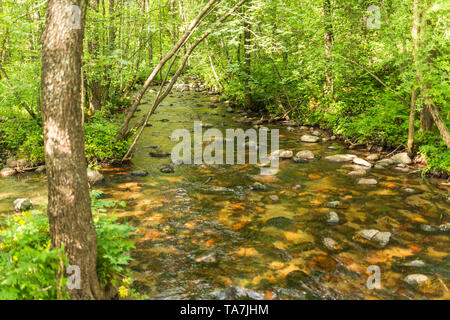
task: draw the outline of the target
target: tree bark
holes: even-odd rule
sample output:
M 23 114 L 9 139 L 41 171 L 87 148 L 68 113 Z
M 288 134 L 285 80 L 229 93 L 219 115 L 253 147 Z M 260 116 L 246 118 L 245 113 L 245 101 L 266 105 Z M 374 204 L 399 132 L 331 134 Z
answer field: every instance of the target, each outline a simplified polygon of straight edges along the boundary
M 103 297 L 100 288 L 96 270 L 97 264 L 97 240 L 91 212 L 88 186 L 81 105 L 81 60 L 83 48 L 84 24 L 86 8 L 86 1 L 78 0 L 49 0 L 46 16 L 46 27 L 43 35 L 41 84 L 42 90 L 42 112 L 44 131 L 44 142 L 48 181 L 48 213 L 51 239 L 53 247 L 64 247 L 69 263 L 80 268 L 81 282 L 81 288 L 69 290 L 69 294 L 72 299 L 99 299 Z M 80 28 L 71 28 L 69 24 L 71 13 L 68 8 L 73 5 L 81 8 L 81 19 Z
M 324 95 L 330 94 L 332 98 L 334 94 L 334 80 L 332 75 L 331 66 L 331 49 L 333 41 L 332 23 L 331 21 L 332 17 L 331 12 L 331 4 L 330 0 L 324 0 L 323 10 L 325 27 L 324 38 L 324 46 L 325 68 L 325 78 L 326 82 L 324 88 Z

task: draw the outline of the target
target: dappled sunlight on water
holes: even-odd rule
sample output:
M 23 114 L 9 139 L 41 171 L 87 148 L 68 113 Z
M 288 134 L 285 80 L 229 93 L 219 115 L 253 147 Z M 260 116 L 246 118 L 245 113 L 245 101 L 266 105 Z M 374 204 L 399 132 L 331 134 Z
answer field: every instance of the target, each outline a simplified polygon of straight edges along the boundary
M 305 132 L 298 129 L 287 131 L 286 127 L 267 125 L 268 128 L 280 128 L 280 149 L 310 150 L 322 158 L 305 163 L 295 163 L 291 160 L 282 160 L 276 177 L 259 176 L 260 168 L 253 165 L 178 165 L 172 174 L 160 173 L 158 165 L 171 163 L 170 158 L 154 158 L 149 155 L 149 151 L 169 152 L 176 143 L 169 138 L 173 130 L 181 127 L 193 131 L 193 121 L 200 120 L 224 131 L 228 128 L 248 128 L 252 125 L 239 123 L 230 118 L 242 119 L 242 115 L 225 113 L 226 106 L 216 103 L 213 97 L 191 92 L 171 94 L 154 115 L 139 144 L 131 167 L 105 169 L 106 182 L 97 187 L 110 198 L 127 201 L 128 206 L 115 213 L 137 228 L 136 248 L 132 253 L 134 260 L 131 266 L 137 290 L 155 299 L 351 299 L 409 299 L 419 298 L 450 299 L 450 280 L 449 233 L 422 231 L 421 224 L 436 226 L 448 221 L 448 190 L 438 188 L 416 175 L 390 170 L 370 169 L 364 178 L 376 178 L 378 185 L 357 185 L 358 178 L 347 175 L 356 166 L 325 161 L 323 157 L 339 153 L 351 153 L 365 158 L 367 152 L 354 150 L 347 151 L 337 142 L 306 144 L 298 141 Z M 0 211 L 11 211 L 11 201 L 20 196 L 31 197 L 34 203 L 46 202 L 44 177 L 30 174 L 28 178 L 0 180 Z M 357 237 L 357 232 L 365 229 L 387 231 L 392 234 L 386 246 Z M 381 273 L 381 289 L 369 289 L 366 285 L 371 265 L 379 266 Z M 430 280 L 422 286 L 412 286 L 402 281 L 408 274 L 426 274 Z M 327 224 L 327 215 L 332 210 L 340 216 L 338 225 Z M 146 170 L 150 175 L 138 178 L 127 173 L 133 170 Z M 253 185 L 258 180 L 265 190 L 254 190 Z M 341 201 L 337 208 L 328 208 L 331 201 Z M 334 246 L 325 246 L 326 238 L 334 239 Z M 150 106 L 141 105 L 141 115 Z M 337 146 L 338 150 L 327 149 L 331 145 Z M 420 266 L 409 262 L 421 260 Z M 407 193 L 406 188 L 415 189 Z

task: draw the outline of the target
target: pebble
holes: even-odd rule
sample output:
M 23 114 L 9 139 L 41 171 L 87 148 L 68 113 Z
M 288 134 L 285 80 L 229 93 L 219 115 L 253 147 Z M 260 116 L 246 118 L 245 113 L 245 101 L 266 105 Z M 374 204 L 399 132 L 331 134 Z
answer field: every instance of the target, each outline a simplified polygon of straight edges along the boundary
M 24 211 L 28 210 L 32 208 L 32 203 L 30 199 L 23 198 L 21 199 L 16 199 L 14 202 L 14 210 L 17 212 Z
M 357 177 L 359 176 L 363 176 L 367 174 L 367 171 L 365 170 L 355 170 L 350 172 L 349 171 L 348 175 Z
M 360 185 L 374 185 L 378 184 L 377 180 L 373 179 L 360 179 L 357 184 Z
M 327 213 L 327 223 L 331 224 L 332 225 L 337 225 L 339 222 L 339 217 L 337 213 L 333 211 Z
M 253 190 L 258 191 L 262 191 L 266 190 L 266 186 L 259 182 L 255 182 L 255 184 L 254 182 L 250 188 Z
M 308 150 L 302 150 L 304 151 L 299 151 L 295 156 L 293 160 L 297 162 L 297 161 L 299 162 L 303 160 L 312 160 L 315 158 L 314 153 Z
M 315 136 L 309 135 L 303 135 L 300 140 L 303 142 L 312 143 L 317 143 L 320 139 L 320 138 Z
M 425 285 L 429 282 L 429 278 L 425 275 L 421 274 L 410 274 L 403 279 L 403 281 L 412 286 L 421 286 Z
M 149 174 L 147 171 L 143 170 L 135 170 L 137 171 L 132 171 L 130 174 L 133 176 L 145 177 L 146 176 Z
M 404 191 L 408 193 L 413 193 L 416 191 L 414 189 L 410 188 L 405 188 Z
M 358 165 L 360 165 L 371 168 L 372 166 L 372 164 L 367 161 L 360 158 L 353 158 L 352 162 Z
M 328 237 L 324 237 L 326 238 L 323 238 L 322 242 L 326 248 L 332 251 L 335 251 L 339 249 L 339 245 L 338 244 L 334 239 Z
M 391 232 L 382 232 L 378 230 L 374 229 L 364 229 L 366 230 L 362 230 L 357 233 L 359 235 L 363 238 L 369 241 L 374 241 L 378 243 L 380 245 L 384 247 L 388 244 L 391 236 Z
M 160 172 L 165 173 L 174 173 L 174 169 L 173 165 L 169 164 L 164 164 L 159 167 L 160 171 Z
M 424 267 L 426 263 L 421 260 L 412 260 L 414 261 L 410 261 L 404 264 L 405 266 L 412 267 L 418 267 L 416 268 Z
M 327 205 L 328 208 L 336 208 L 340 206 L 341 204 L 341 202 L 339 201 L 330 201 L 332 202 L 328 202 Z

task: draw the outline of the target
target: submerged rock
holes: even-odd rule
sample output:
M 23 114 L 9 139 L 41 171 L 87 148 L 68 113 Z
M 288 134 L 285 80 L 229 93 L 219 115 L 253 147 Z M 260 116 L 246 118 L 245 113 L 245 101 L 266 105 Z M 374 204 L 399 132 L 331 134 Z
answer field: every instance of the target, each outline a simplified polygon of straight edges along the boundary
M 340 206 L 341 204 L 341 202 L 339 201 L 331 201 L 327 203 L 327 207 L 330 208 L 336 208 Z
M 443 224 L 439 226 L 439 231 L 444 232 L 450 232 L 450 223 L 445 223 L 447 224 Z
M 29 210 L 30 209 L 32 208 L 32 204 L 31 200 L 26 198 L 21 198 L 23 199 L 16 199 L 14 202 L 14 209 L 16 212 Z
M 367 174 L 367 171 L 365 170 L 355 170 L 350 172 L 347 174 L 354 177 L 358 177 L 363 176 Z
M 132 171 L 130 174 L 133 176 L 145 177 L 146 176 L 149 174 L 146 170 L 135 170 L 137 171 Z
M 417 260 L 419 259 L 411 261 L 405 263 L 404 266 L 411 267 L 419 268 L 424 267 L 425 267 L 426 263 L 421 260 Z
M 407 165 L 412 163 L 412 161 L 411 159 L 405 151 L 404 153 L 400 153 L 395 155 L 391 157 L 391 159 L 394 163 L 398 163 Z
M 304 151 L 299 151 L 295 156 L 293 160 L 296 162 L 301 162 L 305 161 L 312 160 L 315 158 L 314 153 L 308 150 L 302 150 Z
M 372 167 L 372 164 L 367 161 L 360 158 L 353 158 L 353 163 L 370 168 Z
M 104 180 L 104 176 L 97 170 L 89 170 L 87 173 L 89 183 L 92 185 L 94 185 L 103 181 Z
M 328 237 L 324 237 L 322 241 L 323 245 L 328 249 L 332 251 L 336 251 L 340 249 L 340 247 L 338 243 L 333 239 Z
M 349 162 L 353 160 L 353 159 L 357 157 L 355 155 L 345 154 L 337 154 L 339 155 L 334 155 L 325 157 L 325 160 L 333 162 Z
M 420 228 L 421 231 L 430 233 L 432 232 L 436 232 L 437 230 L 437 228 L 433 226 L 425 224 L 421 224 L 419 228 Z
M 42 165 L 38 167 L 37 168 L 35 171 L 35 173 L 39 174 L 47 172 L 46 171 L 46 166 L 44 165 Z
M 171 156 L 171 153 L 165 152 L 156 152 L 153 151 L 149 152 L 149 154 L 151 157 L 160 158 L 166 158 Z
M 359 236 L 360 237 L 366 240 L 377 243 L 378 244 L 383 247 L 387 245 L 388 244 L 390 240 L 391 234 L 390 232 L 382 232 L 378 230 L 374 229 L 366 229 L 357 232 L 357 240 Z
M 426 275 L 420 274 L 411 274 L 407 276 L 402 280 L 405 282 L 409 285 L 417 287 L 418 286 L 423 286 L 428 284 L 429 280 L 429 279 Z
M 331 225 L 337 225 L 339 222 L 339 217 L 337 213 L 333 211 L 332 211 L 328 213 L 327 214 L 327 223 Z
M 5 168 L 1 170 L 0 171 L 0 175 L 3 177 L 9 177 L 15 175 L 17 173 L 16 170 L 15 170 L 11 168 Z
M 365 160 L 372 161 L 377 161 L 379 159 L 379 155 L 377 154 L 371 154 L 365 158 L 367 159 Z
M 270 219 L 266 221 L 266 225 L 268 226 L 272 226 L 281 229 L 286 229 L 290 227 L 294 222 L 292 219 L 285 217 L 281 217 L 275 217 Z
M 360 185 L 374 185 L 378 184 L 377 180 L 373 179 L 362 179 L 358 180 L 357 184 Z
M 254 182 L 250 188 L 251 189 L 257 191 L 262 191 L 266 190 L 266 186 L 263 184 L 259 182 L 255 182 L 255 184 Z
M 174 166 L 171 164 L 162 164 L 164 165 L 160 165 L 159 168 L 160 172 L 165 173 L 174 173 Z
M 309 135 L 303 135 L 300 140 L 303 142 L 312 143 L 317 143 L 320 139 L 320 138 L 315 136 Z
M 394 164 L 394 161 L 391 159 L 388 158 L 380 160 L 376 163 L 384 167 L 390 166 Z

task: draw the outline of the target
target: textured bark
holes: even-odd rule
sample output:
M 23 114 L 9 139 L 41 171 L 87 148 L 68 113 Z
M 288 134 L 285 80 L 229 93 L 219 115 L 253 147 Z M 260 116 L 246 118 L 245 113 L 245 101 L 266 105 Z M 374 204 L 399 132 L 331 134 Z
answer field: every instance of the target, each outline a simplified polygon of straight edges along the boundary
M 42 59 L 42 112 L 44 131 L 45 158 L 46 162 L 48 179 L 48 213 L 51 237 L 53 246 L 58 247 L 64 246 L 70 264 L 78 266 L 81 272 L 81 289 L 68 290 L 72 299 L 98 299 L 103 297 L 101 293 L 96 271 L 97 247 L 96 234 L 92 219 L 88 186 L 82 118 L 82 111 L 80 107 L 81 97 L 81 60 L 83 47 L 84 25 L 84 19 L 86 8 L 86 2 L 79 0 L 50 0 L 48 4 L 45 30 L 43 36 Z M 71 15 L 68 8 L 71 4 L 81 7 L 81 29 L 71 29 L 68 22 Z
M 433 118 L 429 110 L 429 107 L 424 104 L 422 107 L 420 115 L 420 125 L 421 131 L 425 132 L 426 131 L 431 131 L 433 127 Z

